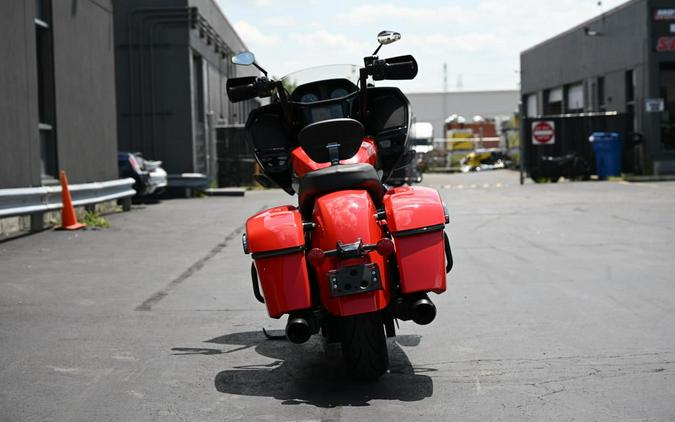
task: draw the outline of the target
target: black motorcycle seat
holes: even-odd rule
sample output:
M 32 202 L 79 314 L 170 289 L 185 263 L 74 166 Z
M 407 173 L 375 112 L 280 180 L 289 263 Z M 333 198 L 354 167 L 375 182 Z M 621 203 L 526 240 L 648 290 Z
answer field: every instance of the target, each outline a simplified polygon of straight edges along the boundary
M 312 211 L 315 199 L 321 195 L 341 190 L 354 189 L 363 189 L 368 191 L 378 208 L 382 203 L 383 198 L 386 191 L 379 179 L 378 175 L 375 169 L 372 165 L 363 163 L 355 164 L 344 164 L 332 166 L 306 173 L 300 180 L 299 185 L 299 206 L 302 214 L 308 217 Z

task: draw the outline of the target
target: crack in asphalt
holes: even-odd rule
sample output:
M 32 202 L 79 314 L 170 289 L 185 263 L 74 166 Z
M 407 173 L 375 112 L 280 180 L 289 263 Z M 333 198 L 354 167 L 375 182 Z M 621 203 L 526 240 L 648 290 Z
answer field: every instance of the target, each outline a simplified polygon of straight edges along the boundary
M 425 363 L 426 366 L 457 364 L 501 363 L 512 362 L 518 363 L 537 362 L 545 363 L 550 361 L 567 360 L 583 360 L 606 359 L 619 359 L 626 358 L 649 357 L 653 356 L 657 357 L 675 354 L 675 350 L 666 350 L 655 352 L 647 352 L 620 354 L 600 355 L 578 355 L 556 356 L 537 358 L 490 358 L 463 360 L 454 360 L 431 362 Z M 668 361 L 661 361 L 664 363 L 671 363 Z
M 563 356 L 538 359 L 492 359 L 448 362 L 436 362 L 427 364 L 437 366 L 456 365 L 449 380 L 444 381 L 456 384 L 475 384 L 476 371 L 479 371 L 482 387 L 495 388 L 513 386 L 527 386 L 543 391 L 531 395 L 540 399 L 565 391 L 567 382 L 593 378 L 602 380 L 629 376 L 658 374 L 664 377 L 675 376 L 672 357 L 674 351 L 665 351 L 650 353 L 638 353 L 604 356 Z M 446 369 L 439 368 L 439 372 L 432 377 L 446 377 Z M 491 367 L 482 367 L 475 365 L 487 364 L 498 365 Z M 568 361 L 574 362 L 573 366 L 567 365 Z
M 202 269 L 207 262 L 223 250 L 232 240 L 243 232 L 245 228 L 245 223 L 228 234 L 223 241 L 214 246 L 207 254 L 192 264 L 182 273 L 177 277 L 171 281 L 166 286 L 149 297 L 134 309 L 137 311 L 150 311 L 152 307 L 168 295 L 173 289 L 196 273 Z M 263 205 L 256 213 L 266 209 L 268 205 Z

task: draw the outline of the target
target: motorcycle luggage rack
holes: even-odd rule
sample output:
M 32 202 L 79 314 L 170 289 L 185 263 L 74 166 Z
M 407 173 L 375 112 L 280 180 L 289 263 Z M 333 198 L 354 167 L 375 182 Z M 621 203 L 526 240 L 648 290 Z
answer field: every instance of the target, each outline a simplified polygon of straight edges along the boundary
M 364 256 L 366 253 L 377 249 L 377 244 L 369 244 L 363 243 L 362 239 L 359 238 L 356 242 L 346 244 L 339 241 L 337 242 L 336 249 L 324 251 L 325 256 L 330 257 L 338 256 L 343 259 L 352 258 L 358 258 Z
M 253 289 L 255 298 L 261 303 L 265 303 L 264 297 L 262 295 L 260 291 L 258 278 L 257 271 L 255 267 L 255 265 L 252 261 L 251 266 L 251 276 Z
M 454 263 L 450 244 L 448 235 L 444 231 L 444 245 L 447 264 L 446 265 L 446 273 L 448 273 L 452 270 Z

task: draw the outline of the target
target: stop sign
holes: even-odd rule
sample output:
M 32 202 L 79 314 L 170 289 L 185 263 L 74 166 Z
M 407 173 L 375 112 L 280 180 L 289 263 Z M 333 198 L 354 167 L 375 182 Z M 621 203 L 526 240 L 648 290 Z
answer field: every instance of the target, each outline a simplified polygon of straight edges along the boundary
M 555 143 L 555 123 L 552 121 L 533 121 L 532 124 L 532 143 L 536 145 L 550 145 Z

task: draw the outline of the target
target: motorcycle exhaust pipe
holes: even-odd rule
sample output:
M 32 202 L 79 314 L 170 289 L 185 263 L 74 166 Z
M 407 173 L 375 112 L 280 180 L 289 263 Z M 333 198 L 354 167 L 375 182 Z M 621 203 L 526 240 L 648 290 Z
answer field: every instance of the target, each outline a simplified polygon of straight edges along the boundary
M 311 337 L 312 333 L 311 327 L 309 322 L 305 318 L 301 317 L 295 317 L 291 316 L 288 320 L 286 327 L 286 337 L 292 342 L 298 344 L 304 343 Z
M 411 309 L 411 314 L 412 320 L 416 323 L 420 325 L 426 325 L 431 323 L 435 319 L 436 313 L 436 307 L 426 294 L 424 296 L 418 299 L 412 304 Z

